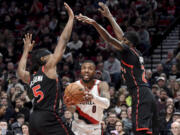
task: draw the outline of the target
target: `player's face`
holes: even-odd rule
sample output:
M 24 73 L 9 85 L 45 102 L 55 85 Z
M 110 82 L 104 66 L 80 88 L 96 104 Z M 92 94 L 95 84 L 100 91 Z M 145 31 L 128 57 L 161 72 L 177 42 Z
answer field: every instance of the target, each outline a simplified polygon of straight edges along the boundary
M 95 72 L 95 65 L 92 63 L 84 63 L 81 67 L 81 72 L 82 80 L 85 82 L 89 82 L 94 78 Z
M 47 55 L 41 58 L 41 60 L 47 62 L 50 58 L 51 56 L 52 58 L 52 54 L 48 54 L 50 55 Z

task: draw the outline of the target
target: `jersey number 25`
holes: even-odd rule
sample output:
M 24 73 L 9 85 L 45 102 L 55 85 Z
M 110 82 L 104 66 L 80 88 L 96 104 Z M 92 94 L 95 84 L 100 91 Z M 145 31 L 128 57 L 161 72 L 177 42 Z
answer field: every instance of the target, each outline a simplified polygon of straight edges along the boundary
M 38 97 L 40 97 L 38 101 L 37 99 L 37 103 L 38 103 L 43 100 L 44 96 L 43 92 L 39 89 L 41 88 L 40 85 L 36 85 L 38 86 L 35 86 L 32 88 L 34 96 L 37 98 Z

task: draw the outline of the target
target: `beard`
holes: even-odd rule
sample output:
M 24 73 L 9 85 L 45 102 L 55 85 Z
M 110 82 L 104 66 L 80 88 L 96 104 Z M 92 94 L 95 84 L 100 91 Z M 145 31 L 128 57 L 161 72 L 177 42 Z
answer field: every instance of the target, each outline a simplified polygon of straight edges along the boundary
M 86 80 L 82 79 L 84 83 L 88 83 L 93 79 Z
M 161 101 L 164 102 L 166 101 L 166 98 L 161 98 Z
M 86 81 L 83 77 L 82 79 L 84 83 L 88 83 L 92 81 L 93 79 L 94 78 L 90 78 L 87 80 Z

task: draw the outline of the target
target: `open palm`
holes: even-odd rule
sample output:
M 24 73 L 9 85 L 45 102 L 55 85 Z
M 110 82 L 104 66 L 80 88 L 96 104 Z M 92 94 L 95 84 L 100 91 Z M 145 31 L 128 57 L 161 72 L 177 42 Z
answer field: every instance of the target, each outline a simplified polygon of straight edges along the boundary
M 24 49 L 27 49 L 28 51 L 32 51 L 33 47 L 35 43 L 35 41 L 32 41 L 32 34 L 27 33 L 26 35 L 25 33 L 25 38 L 23 38 L 24 45 Z

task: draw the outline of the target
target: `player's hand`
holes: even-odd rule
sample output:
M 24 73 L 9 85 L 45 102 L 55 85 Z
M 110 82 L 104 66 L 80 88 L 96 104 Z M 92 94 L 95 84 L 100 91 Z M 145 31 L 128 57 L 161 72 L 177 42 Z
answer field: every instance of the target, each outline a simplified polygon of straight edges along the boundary
M 102 15 L 106 17 L 110 17 L 111 15 L 111 14 L 108 7 L 104 4 L 104 3 L 100 2 L 97 4 L 102 8 L 97 9 L 101 12 Z
M 74 19 L 74 14 L 72 10 L 66 2 L 64 2 L 64 5 L 68 13 L 69 17 L 69 18 Z
M 91 93 L 87 92 L 85 92 L 85 94 L 83 98 L 84 98 L 84 101 L 82 102 L 88 102 L 92 100 L 93 99 L 93 95 Z
M 64 103 L 68 106 L 75 105 L 76 104 L 72 99 L 72 98 L 65 96 L 64 97 Z
M 76 106 L 74 105 L 69 105 L 68 107 L 67 105 L 67 110 L 73 113 L 76 111 Z
M 32 42 L 32 34 L 27 33 L 26 35 L 25 33 L 25 38 L 23 38 L 24 45 L 24 49 L 27 49 L 28 51 L 32 51 L 33 47 L 34 47 L 35 41 L 33 40 Z
M 92 24 L 95 23 L 95 20 L 92 19 L 87 17 L 88 16 L 84 16 L 81 14 L 77 15 L 76 18 L 77 20 L 88 24 Z

